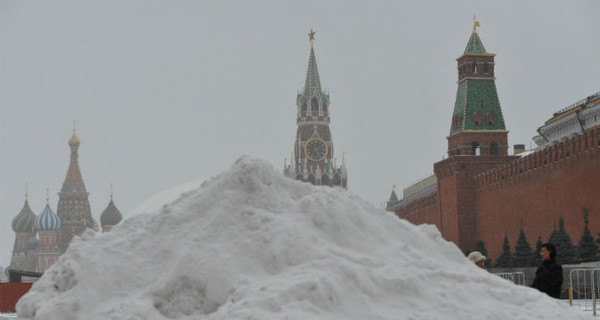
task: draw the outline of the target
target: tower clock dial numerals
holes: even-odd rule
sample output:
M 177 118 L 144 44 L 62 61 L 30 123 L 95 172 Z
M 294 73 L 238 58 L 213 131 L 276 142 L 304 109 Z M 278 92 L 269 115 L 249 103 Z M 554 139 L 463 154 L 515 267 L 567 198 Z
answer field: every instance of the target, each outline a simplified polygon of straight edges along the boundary
M 310 138 L 305 144 L 304 148 L 304 152 L 307 158 L 312 161 L 319 161 L 323 160 L 327 156 L 328 150 L 328 145 L 323 139 L 319 138 Z

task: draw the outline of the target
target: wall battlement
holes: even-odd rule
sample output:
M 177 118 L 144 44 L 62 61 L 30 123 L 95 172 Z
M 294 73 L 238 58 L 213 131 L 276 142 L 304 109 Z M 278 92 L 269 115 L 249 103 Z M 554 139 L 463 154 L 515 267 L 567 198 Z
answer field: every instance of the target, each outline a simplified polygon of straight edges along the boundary
M 483 190 L 507 187 L 517 184 L 525 179 L 529 179 L 542 174 L 550 174 L 554 169 L 575 168 L 581 161 L 600 161 L 600 142 L 599 137 L 600 133 L 600 129 L 596 128 L 585 133 L 546 148 L 542 150 L 510 162 L 506 164 L 477 175 L 474 177 L 477 190 Z

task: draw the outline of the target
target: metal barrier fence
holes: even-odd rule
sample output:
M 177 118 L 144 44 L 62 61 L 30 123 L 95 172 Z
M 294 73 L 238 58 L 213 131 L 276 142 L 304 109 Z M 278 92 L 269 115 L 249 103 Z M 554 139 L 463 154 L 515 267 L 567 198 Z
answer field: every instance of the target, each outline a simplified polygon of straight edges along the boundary
M 600 288 L 600 268 L 589 269 L 574 269 L 570 271 L 569 280 L 569 298 L 571 306 L 576 305 L 580 311 L 592 311 L 594 316 L 596 316 L 596 303 L 598 292 Z
M 516 284 L 517 285 L 524 285 L 526 284 L 526 280 L 525 273 L 523 272 L 513 272 L 511 273 L 495 273 L 495 275 L 499 276 Z

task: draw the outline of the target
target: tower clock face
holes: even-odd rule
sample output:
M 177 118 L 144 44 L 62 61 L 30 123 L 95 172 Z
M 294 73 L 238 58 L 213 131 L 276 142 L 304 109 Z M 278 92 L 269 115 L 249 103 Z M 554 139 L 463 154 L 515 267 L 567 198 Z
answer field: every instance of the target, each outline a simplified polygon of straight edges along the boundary
M 319 161 L 323 160 L 327 156 L 328 150 L 328 145 L 323 139 L 319 138 L 309 138 L 305 144 L 304 148 L 304 152 L 307 158 L 312 161 Z

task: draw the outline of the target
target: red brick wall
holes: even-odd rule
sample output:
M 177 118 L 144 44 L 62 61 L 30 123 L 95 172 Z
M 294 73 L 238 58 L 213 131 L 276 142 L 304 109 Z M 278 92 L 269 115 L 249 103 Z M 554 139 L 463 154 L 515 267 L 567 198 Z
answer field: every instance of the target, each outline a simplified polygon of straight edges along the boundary
M 395 212 L 399 217 L 407 220 L 416 225 L 423 224 L 430 224 L 439 225 L 440 221 L 438 207 L 437 192 L 411 202 L 406 206 L 399 208 Z
M 0 283 L 0 313 L 14 313 L 16 304 L 20 298 L 24 295 L 31 289 L 32 283 Z
M 501 252 L 504 235 L 508 235 L 510 244 L 513 250 L 517 240 L 522 220 L 529 244 L 534 247 L 539 235 L 546 241 L 560 217 L 564 217 L 566 229 L 575 245 L 579 242 L 584 226 L 582 210 L 585 206 L 589 211 L 589 228 L 595 238 L 600 231 L 600 148 L 598 139 L 600 128 L 572 139 L 525 157 L 511 156 L 453 156 L 434 164 L 434 171 L 438 181 L 436 204 L 427 203 L 433 199 L 418 199 L 397 210 L 398 215 L 416 224 L 428 223 L 435 224 L 441 232 L 444 238 L 455 243 L 466 253 L 474 249 L 476 241 L 483 240 L 491 258 L 496 259 Z
M 587 135 L 555 146 L 546 150 L 546 164 L 543 163 L 544 153 L 539 152 L 513 162 L 508 166 L 485 174 L 477 178 L 477 237 L 484 242 L 491 258 L 495 259 L 500 255 L 505 232 L 508 236 L 510 244 L 514 250 L 522 220 L 527 239 L 533 248 L 540 234 L 544 242 L 548 240 L 550 234 L 561 216 L 565 221 L 565 228 L 575 245 L 579 242 L 584 226 L 582 210 L 585 207 L 589 209 L 589 228 L 595 238 L 600 230 L 600 150 L 593 135 Z M 588 142 L 588 151 L 584 148 L 586 138 Z M 568 158 L 566 153 L 567 145 L 570 150 Z

